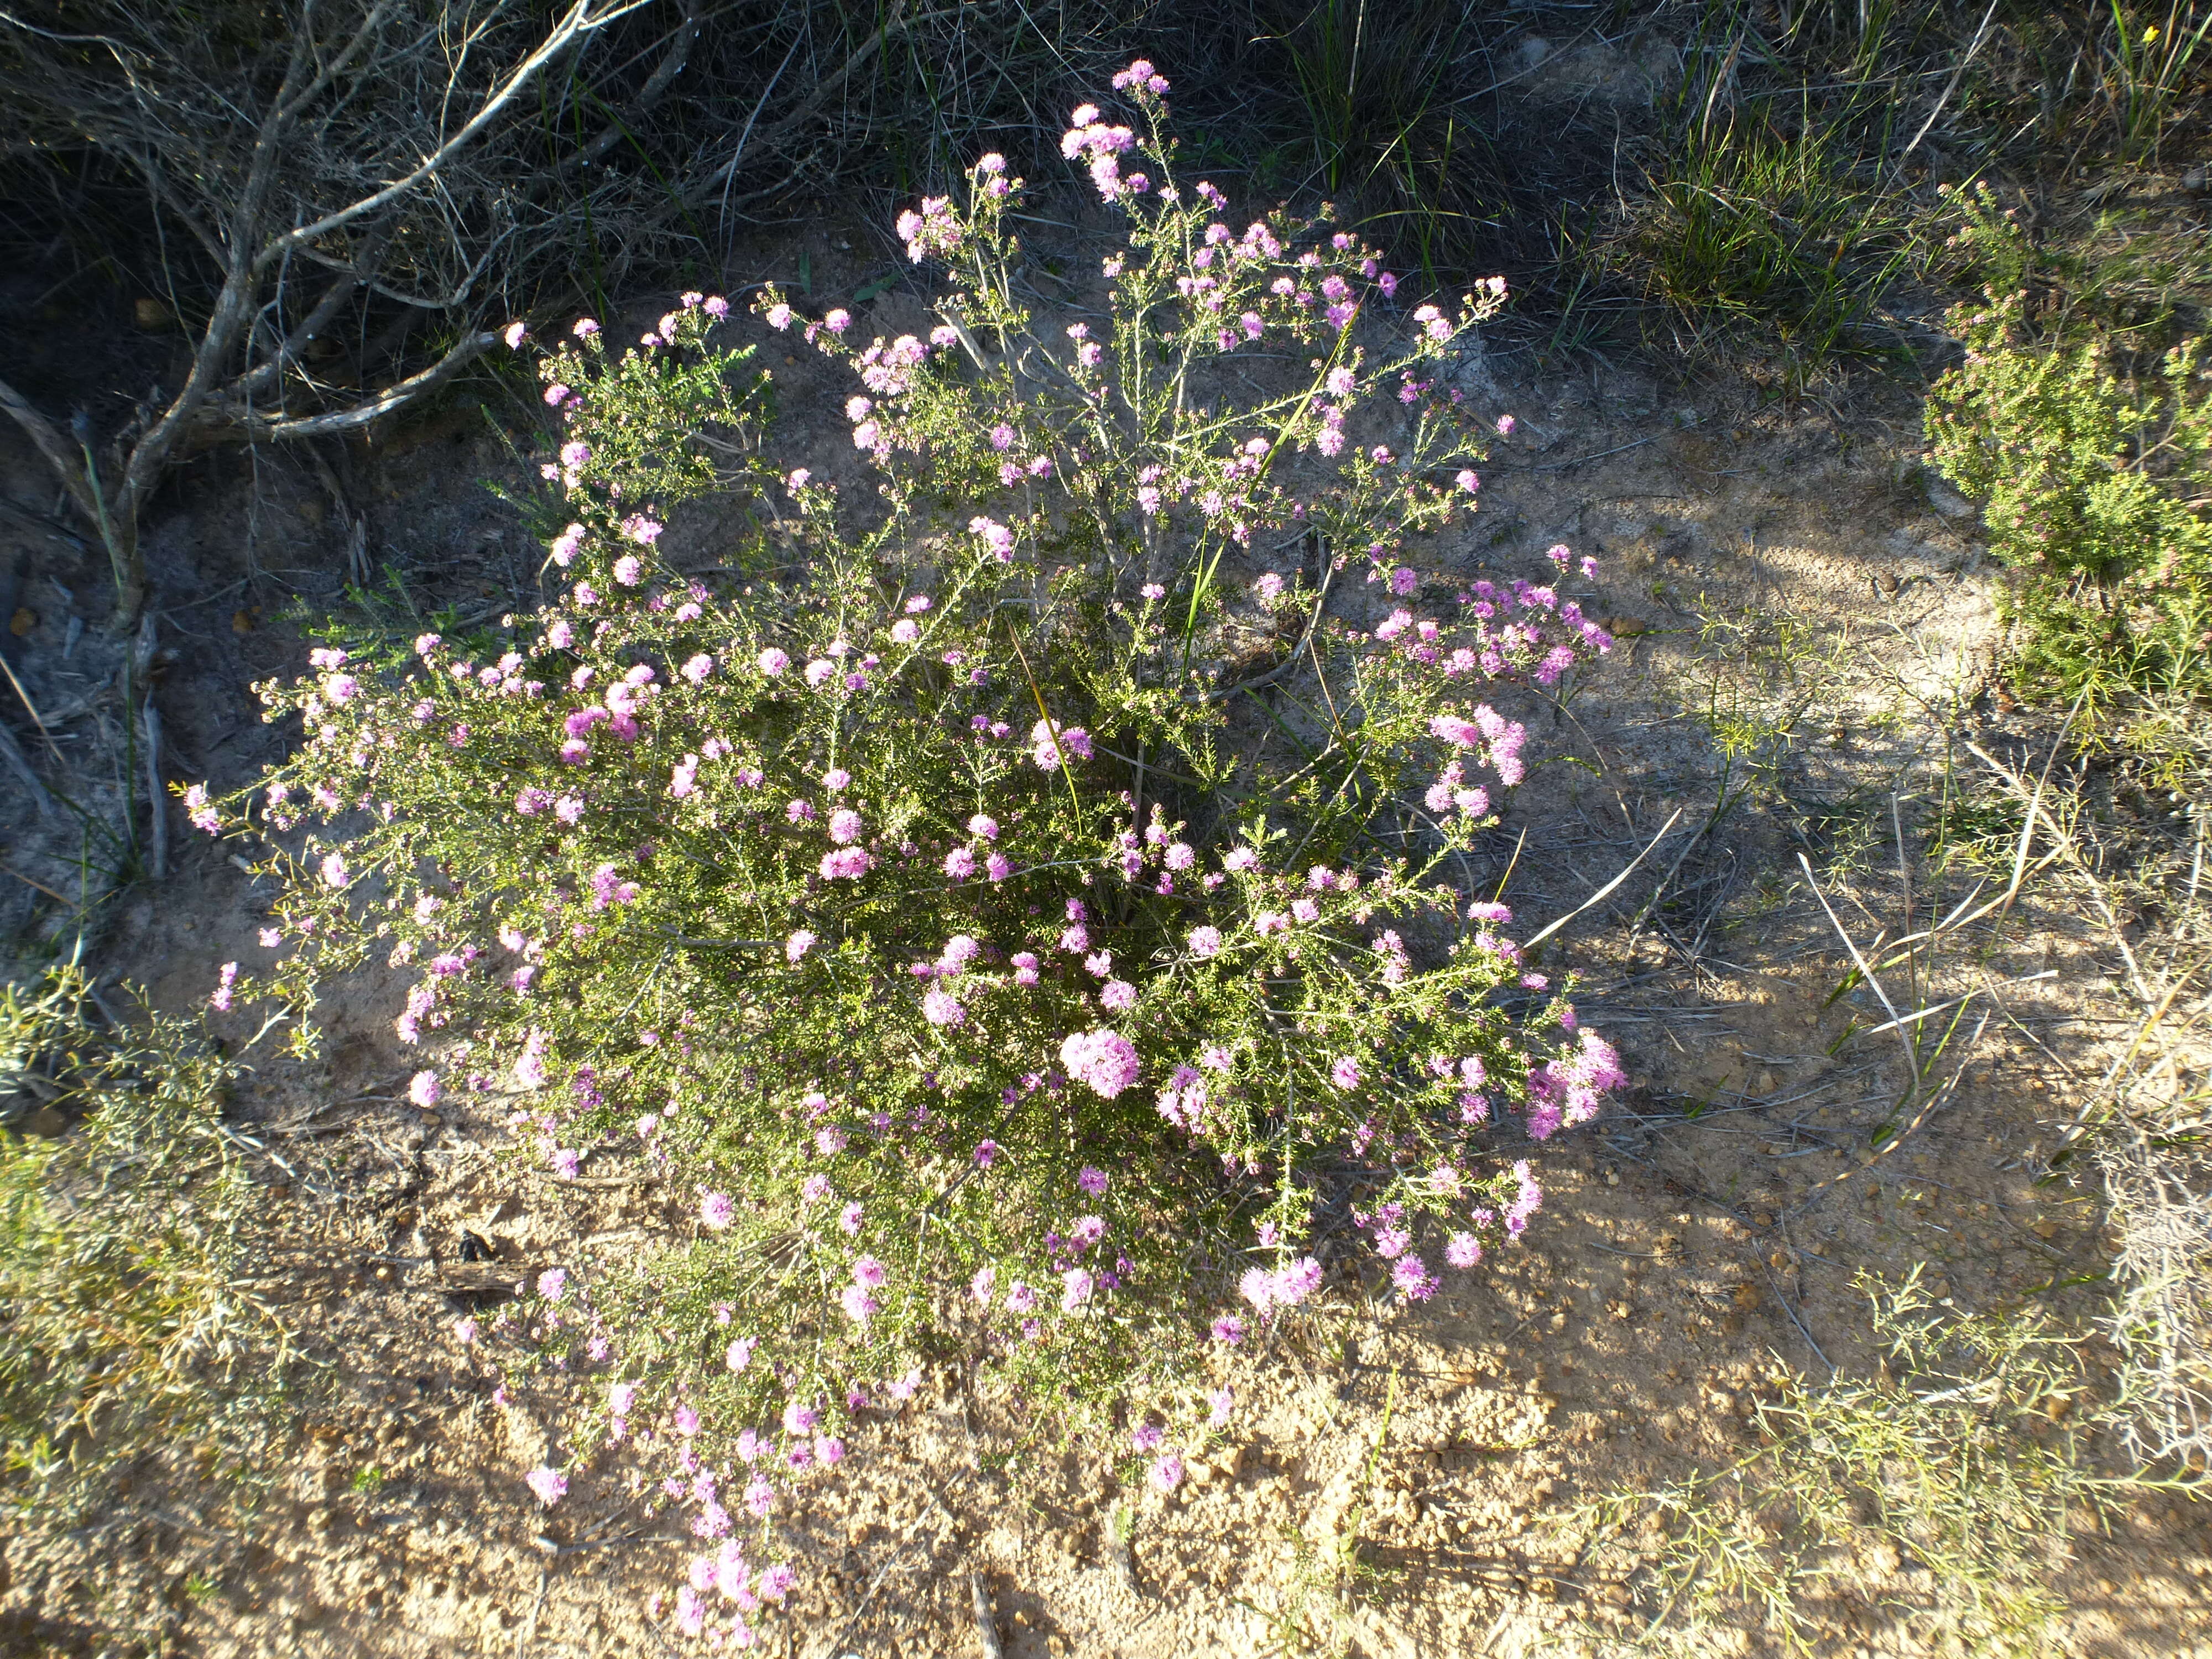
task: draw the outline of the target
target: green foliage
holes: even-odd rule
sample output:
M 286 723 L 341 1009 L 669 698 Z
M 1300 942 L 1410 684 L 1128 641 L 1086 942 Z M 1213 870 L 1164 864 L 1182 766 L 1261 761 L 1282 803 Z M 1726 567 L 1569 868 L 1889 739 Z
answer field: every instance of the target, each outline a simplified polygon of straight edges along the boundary
M 220 1489 L 267 1478 L 269 1443 L 283 1433 L 283 1403 L 293 1354 L 288 1333 L 249 1284 L 267 1202 L 221 1124 L 222 1096 L 232 1068 L 191 1024 L 147 1013 L 132 1027 L 95 1030 L 85 1022 L 87 982 L 75 970 L 58 969 L 34 993 L 0 988 L 0 1085 L 54 1097 L 47 1107 L 80 1120 L 56 1138 L 0 1131 L 0 1505 L 19 1522 L 57 1528 L 75 1525 L 113 1500 L 124 1480 L 167 1471 Z
M 1566 549 L 1550 586 L 1477 585 L 1456 620 L 1422 616 L 1417 539 L 1472 507 L 1474 425 L 1437 386 L 1454 338 L 1498 302 L 1413 310 L 1408 343 L 1370 362 L 1358 319 L 1388 308 L 1393 282 L 1354 237 L 1277 216 L 1232 234 L 1161 137 L 1095 124 L 1070 140 L 1130 222 L 1097 322 L 1048 325 L 1015 299 L 1014 181 L 995 155 L 899 227 L 947 276 L 932 336 L 848 344 L 846 313 L 803 319 L 770 287 L 757 308 L 858 376 L 845 413 L 870 486 L 856 502 L 805 470 L 743 463 L 746 518 L 717 528 L 712 572 L 692 576 L 659 554 L 660 513 L 708 475 L 681 459 L 741 362 L 708 343 L 708 300 L 619 360 L 587 341 L 541 364 L 562 414 L 546 509 L 561 592 L 477 660 L 434 635 L 322 647 L 310 678 L 264 692 L 308 738 L 251 804 L 283 854 L 281 993 L 305 1012 L 321 979 L 371 957 L 421 971 L 396 1027 L 426 1048 L 417 1099 L 451 1087 L 508 1093 L 523 1155 L 554 1170 L 629 1164 L 667 1199 L 666 1223 L 615 1268 L 549 1270 L 533 1298 L 480 1334 L 502 1364 L 592 1380 L 566 1439 L 585 1457 L 637 1458 L 659 1480 L 685 1444 L 769 1450 L 743 1498 L 765 1515 L 810 1465 L 836 1462 L 842 1420 L 908 1398 L 921 1368 L 973 1354 L 1054 1437 L 1152 1418 L 1139 1449 L 1204 1445 L 1231 1409 L 1192 1384 L 1236 1284 L 1257 1321 L 1314 1293 L 1316 1209 L 1348 1171 L 1370 1179 L 1400 1295 L 1427 1295 L 1446 1238 L 1455 1261 L 1526 1224 L 1541 1194 L 1485 1127 L 1510 1107 L 1540 1135 L 1590 1115 L 1618 1066 L 1500 936 L 1502 907 L 1463 918 L 1447 878 L 1493 812 L 1475 768 L 1518 783 L 1523 729 L 1473 700 L 1495 680 L 1553 686 L 1609 641 L 1570 598 Z M 710 1536 L 737 1492 L 691 1498 Z
M 1705 107 L 1688 110 L 1648 179 L 1648 198 L 1613 257 L 1642 266 L 1650 291 L 1698 338 L 1757 331 L 1771 337 L 1798 376 L 1838 357 L 1893 353 L 1894 340 L 1870 330 L 1875 313 L 1908 258 L 1911 240 L 1899 207 L 1862 178 L 1846 137 L 1807 100 L 1784 113 L 1766 104 L 1741 114 Z
M 1267 1625 L 1273 1645 L 1268 1651 L 1281 1656 L 1313 1655 L 1343 1659 L 1353 1650 L 1358 1601 L 1384 1590 L 1404 1576 L 1403 1569 L 1384 1566 L 1370 1557 L 1364 1534 L 1378 1466 L 1395 1412 L 1400 1373 L 1393 1369 L 1384 1403 L 1358 1485 L 1359 1497 L 1346 1511 L 1321 1517 L 1318 1527 L 1286 1519 L 1277 1525 L 1277 1538 L 1288 1558 L 1279 1569 L 1273 1607 L 1231 1597 Z
M 2025 813 L 2021 803 L 1998 792 L 1975 793 L 1947 787 L 1929 814 L 1929 856 L 1939 868 L 1964 865 L 1990 874 L 2008 871 L 2014 863 Z
M 2193 70 L 2212 26 L 2212 7 L 2171 0 L 2162 13 L 2156 6 L 2130 8 L 2118 0 L 2106 0 L 2112 27 L 2100 43 L 2103 61 L 2100 88 L 2107 100 L 2123 155 L 2131 158 L 2155 154 L 2171 120 L 2176 99 L 2190 95 Z
M 1980 306 L 1956 307 L 1949 324 L 1966 345 L 1966 359 L 1935 387 L 1926 424 L 1936 466 L 1963 491 L 1982 500 L 1993 551 L 2017 574 L 2008 594 L 2008 613 L 2019 627 L 2018 672 L 2028 685 L 2098 709 L 2131 692 L 2201 698 L 2212 685 L 2212 400 L 2198 338 L 2167 351 L 2154 374 L 2135 374 L 2109 337 L 2039 339 L 2030 322 L 2024 289 L 1991 290 Z M 1984 189 L 1961 198 L 1967 220 L 1960 238 L 2008 272 L 2029 268 L 2026 239 Z
M 1876 1602 L 1942 1651 L 2027 1655 L 2048 1652 L 2058 1603 L 2047 1582 L 2069 1531 L 2069 1506 L 2100 1504 L 2128 1482 L 2100 1477 L 2091 1459 L 2094 1437 L 2115 1420 L 2073 1338 L 2037 1308 L 1977 1316 L 1956 1316 L 1930 1300 L 1917 1268 L 1903 1285 L 1889 1288 L 1862 1277 L 1889 1356 L 1877 1381 L 1836 1377 L 1820 1385 L 1786 1373 L 1778 1398 L 1759 1401 L 1755 1418 L 1763 1444 L 1732 1467 L 1651 1492 L 1615 1493 L 1588 1507 L 1584 1518 L 1616 1528 L 1642 1516 L 1659 1530 L 1650 1591 L 1666 1609 L 1642 1643 L 1645 1650 L 1701 1651 L 1699 1630 L 1753 1618 L 1790 1653 L 1814 1653 L 1825 1604 Z
M 1358 204 L 1379 234 L 1431 276 L 1478 256 L 1480 237 L 1488 218 L 1481 178 L 1498 165 L 1489 136 L 1455 105 L 1452 68 L 1470 26 L 1469 8 L 1447 0 L 1418 0 L 1397 5 L 1370 5 L 1367 0 L 1324 0 L 1296 9 L 1304 15 L 1282 35 L 1317 183 L 1325 194 Z
M 1665 308 L 1677 346 L 1730 346 L 1774 356 L 1785 383 L 1799 383 L 1838 358 L 1906 358 L 1910 335 L 1887 309 L 1922 263 L 1945 212 L 1925 186 L 1956 171 L 2033 182 L 2046 222 L 2074 246 L 2074 289 L 2060 304 L 2128 308 L 2203 294 L 2211 276 L 2201 228 L 2158 167 L 2194 160 L 2207 100 L 2205 41 L 2212 11 L 2197 0 L 2143 7 L 1951 6 L 1845 0 L 1773 8 L 1737 0 L 1704 0 L 1681 44 L 1681 76 L 1659 105 L 1656 130 L 1617 144 L 1608 181 L 1613 227 L 1565 263 L 1608 287 L 1639 293 Z
M 546 401 L 562 410 L 561 447 L 544 474 L 549 484 L 563 473 L 572 481 L 581 474 L 565 459 L 571 446 L 581 445 L 600 475 L 622 477 L 633 497 L 668 511 L 725 485 L 742 471 L 744 439 L 769 412 L 769 376 L 737 374 L 756 351 L 702 351 L 705 332 L 714 325 L 692 295 L 691 301 L 660 319 L 655 334 L 664 349 L 610 355 L 604 336 L 595 326 L 573 335 L 541 364 Z M 550 540 L 559 522 L 559 497 L 550 491 L 533 499 L 541 510 L 532 528 Z M 566 399 L 562 376 L 593 386 L 593 398 Z
M 1798 617 L 1753 605 L 1724 607 L 1700 593 L 1697 675 L 1683 692 L 1684 713 L 1705 728 L 1720 768 L 1713 819 L 1717 822 L 1747 796 L 1778 796 L 1783 792 L 1794 757 L 1809 739 L 1804 728 L 1837 699 L 1850 648 L 1847 638 L 1823 640 Z

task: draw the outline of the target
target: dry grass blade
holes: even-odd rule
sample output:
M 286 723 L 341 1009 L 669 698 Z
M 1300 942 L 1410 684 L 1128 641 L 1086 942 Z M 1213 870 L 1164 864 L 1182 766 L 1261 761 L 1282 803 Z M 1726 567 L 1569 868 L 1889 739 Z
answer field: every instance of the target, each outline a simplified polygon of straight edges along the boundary
M 2096 1158 L 2104 1176 L 2112 1222 L 2121 1243 L 2115 1271 L 2123 1286 L 2112 1316 L 2112 1333 L 2129 1359 L 2128 1392 L 2135 1409 L 2123 1430 L 2134 1452 L 2147 1462 L 2175 1462 L 2187 1477 L 2201 1480 L 2212 1464 L 2212 1170 L 2201 1152 L 2208 1101 L 2205 1089 L 2179 1086 L 2178 1033 L 2153 1063 L 2143 1066 L 2108 1092 L 2115 1125 L 2100 1139 Z
M 1620 886 L 1680 820 L 1685 809 L 1678 808 L 1649 843 L 1609 882 L 1574 909 L 1558 918 L 1525 941 L 1522 948 L 1525 951 L 1532 950 L 1577 916 L 1602 901 Z
M 2049 838 L 2053 851 L 2083 880 L 2108 933 L 2126 963 L 2134 991 L 2145 1005 L 2156 1001 L 2110 901 L 2106 887 L 2081 857 L 2075 838 L 2060 827 L 2045 801 L 2045 791 L 2040 781 L 2032 791 L 2023 778 L 1971 741 L 1964 747 L 1994 771 L 2027 810 L 2030 827 L 2039 824 Z

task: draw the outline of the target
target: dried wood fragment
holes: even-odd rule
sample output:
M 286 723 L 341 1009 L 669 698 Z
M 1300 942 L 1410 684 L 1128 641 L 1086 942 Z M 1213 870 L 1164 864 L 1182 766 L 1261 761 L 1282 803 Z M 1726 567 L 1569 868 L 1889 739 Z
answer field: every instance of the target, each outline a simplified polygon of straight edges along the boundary
M 54 802 L 13 734 L 3 726 L 0 726 L 0 764 L 21 781 L 42 818 L 52 816 Z
M 161 720 L 149 698 L 142 710 L 145 768 L 150 815 L 149 863 L 152 877 L 158 882 L 165 878 L 167 850 L 167 802 L 161 780 L 160 762 Z
M 1004 1648 L 996 1625 L 990 1596 L 980 1573 L 971 1571 L 969 1576 L 974 1618 L 980 1645 L 985 1659 L 1004 1659 Z

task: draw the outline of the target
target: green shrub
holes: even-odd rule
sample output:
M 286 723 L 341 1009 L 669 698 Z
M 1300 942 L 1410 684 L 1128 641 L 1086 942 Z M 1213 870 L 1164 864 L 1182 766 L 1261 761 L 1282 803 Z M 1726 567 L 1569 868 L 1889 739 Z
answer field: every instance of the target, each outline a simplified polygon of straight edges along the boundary
M 751 1576 L 732 1510 L 763 1522 L 844 1455 L 840 1427 L 911 1396 L 921 1367 L 977 1350 L 1043 1434 L 1097 1430 L 1126 1410 L 1126 1454 L 1162 1484 L 1232 1408 L 1200 1391 L 1204 1354 L 1319 1287 L 1320 1203 L 1352 1176 L 1373 1184 L 1358 1213 L 1398 1296 L 1516 1235 L 1541 1199 L 1526 1164 L 1493 1146 L 1510 1105 L 1540 1137 L 1595 1111 L 1620 1076 L 1612 1052 L 1523 969 L 1502 906 L 1468 914 L 1443 882 L 1512 787 L 1524 730 L 1474 697 L 1495 680 L 1544 684 L 1610 643 L 1555 584 L 1459 594 L 1460 619 L 1418 617 L 1420 538 L 1473 506 L 1474 423 L 1437 388 L 1455 337 L 1496 307 L 1494 289 L 1455 318 L 1413 312 L 1410 345 L 1373 362 L 1354 341 L 1395 279 L 1352 237 L 1277 216 L 1235 233 L 1212 185 L 1177 182 L 1146 66 L 1127 84 L 1147 136 L 1081 111 L 1065 146 L 1130 218 L 1097 323 L 1046 327 L 1013 299 L 1019 190 L 999 157 L 900 217 L 915 262 L 950 279 L 927 338 L 850 343 L 849 317 L 799 318 L 773 287 L 757 308 L 858 374 L 846 406 L 875 487 L 861 500 L 751 453 L 763 378 L 709 337 L 726 305 L 695 294 L 620 356 L 588 321 L 539 367 L 559 427 L 543 520 L 560 592 L 540 614 L 477 642 L 355 635 L 264 695 L 307 740 L 253 799 L 253 815 L 279 836 L 314 818 L 268 942 L 292 946 L 274 985 L 304 1010 L 321 977 L 374 954 L 421 972 L 396 1028 L 426 1045 L 414 1090 L 428 1105 L 448 1088 L 513 1098 L 525 1152 L 563 1179 L 590 1161 L 635 1163 L 668 1194 L 673 1221 L 619 1266 L 550 1269 L 524 1307 L 488 1331 L 502 1363 L 574 1382 L 566 1468 L 536 1471 L 544 1502 L 595 1460 L 663 1481 L 718 1558 L 702 1559 L 679 1615 L 696 1629 L 703 1574 L 744 1611 L 788 1573 Z M 715 483 L 720 455 L 748 518 L 685 532 L 675 510 Z M 687 575 L 660 543 L 704 538 L 726 576 Z M 1289 568 L 1228 581 L 1269 546 Z
M 2039 339 L 2030 323 L 2026 285 L 1991 289 L 1979 306 L 1960 306 L 1950 313 L 1950 329 L 1966 345 L 1965 361 L 1940 380 L 1929 398 L 1926 428 L 1936 466 L 1963 491 L 1983 501 L 1992 551 L 2016 574 L 2005 596 L 2008 616 L 2017 627 L 2018 672 L 2027 684 L 2096 709 L 2128 692 L 2203 697 L 2212 684 L 2212 390 L 2208 387 L 2201 338 L 2185 341 L 2166 354 L 2155 374 L 2131 374 L 2111 337 Z M 1960 238 L 1990 265 L 2022 279 L 2032 268 L 2024 235 L 1984 189 L 1961 199 L 1968 217 Z
M 83 1018 L 88 987 L 78 973 L 61 970 L 33 994 L 0 987 L 0 1089 L 79 1122 L 53 1136 L 0 1131 L 0 1508 L 21 1526 L 57 1530 L 78 1525 L 144 1475 L 251 1487 L 270 1466 L 265 1449 L 282 1431 L 282 1407 L 293 1354 L 288 1332 L 246 1281 L 256 1261 L 266 1200 L 221 1121 L 222 1095 L 233 1071 L 192 1024 L 146 1014 L 141 1024 L 97 1030 Z

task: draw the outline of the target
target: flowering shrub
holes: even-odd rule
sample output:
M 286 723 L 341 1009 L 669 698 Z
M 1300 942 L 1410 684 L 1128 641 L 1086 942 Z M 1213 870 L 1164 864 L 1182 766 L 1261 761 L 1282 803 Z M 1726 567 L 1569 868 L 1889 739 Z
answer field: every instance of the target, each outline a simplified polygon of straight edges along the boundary
M 558 1179 L 620 1163 L 649 1173 L 671 1202 L 671 1225 L 619 1268 L 550 1270 L 519 1313 L 463 1335 L 577 1385 L 566 1466 L 531 1477 L 549 1505 L 580 1468 L 629 1461 L 708 1544 L 673 1603 L 683 1630 L 732 1629 L 792 1582 L 737 1540 L 843 1458 L 845 1425 L 900 1408 L 934 1356 L 976 1351 L 1031 1407 L 1095 1427 L 1126 1408 L 1129 1449 L 1164 1486 L 1234 1406 L 1194 1382 L 1207 1344 L 1236 1344 L 1322 1286 L 1322 1215 L 1359 1175 L 1376 1190 L 1353 1215 L 1395 1295 L 1419 1299 L 1525 1225 L 1542 1197 L 1526 1165 L 1486 1150 L 1508 1113 L 1539 1138 L 1593 1115 L 1619 1066 L 1504 935 L 1504 907 L 1461 899 L 1440 878 L 1525 773 L 1524 729 L 1480 701 L 1492 681 L 1553 683 L 1610 641 L 1555 586 L 1475 584 L 1440 618 L 1406 549 L 1474 507 L 1474 423 L 1435 383 L 1453 342 L 1500 297 L 1395 316 L 1393 277 L 1351 236 L 1274 216 L 1232 231 L 1218 190 L 1175 182 L 1158 76 L 1140 64 L 1121 78 L 1144 134 L 1079 108 L 1065 148 L 1129 221 L 1098 321 L 1049 327 L 1012 297 L 1014 178 L 986 155 L 962 201 L 933 198 L 899 222 L 914 260 L 945 270 L 939 327 L 862 346 L 846 312 L 805 319 L 771 288 L 756 309 L 856 374 L 848 418 L 876 489 L 865 503 L 732 445 L 756 524 L 713 555 L 727 580 L 687 576 L 660 538 L 672 511 L 718 481 L 690 441 L 696 419 L 744 426 L 759 390 L 729 391 L 745 356 L 710 343 L 720 301 L 695 296 L 617 360 L 589 324 L 539 365 L 562 426 L 547 474 L 559 597 L 490 642 L 348 641 L 318 649 L 313 676 L 265 694 L 306 740 L 248 805 L 292 843 L 273 988 L 306 1006 L 315 979 L 375 954 L 419 974 L 395 1027 L 422 1054 L 416 1100 L 465 1089 L 510 1099 L 526 1147 Z M 1357 338 L 1370 315 L 1407 343 L 1374 360 Z

